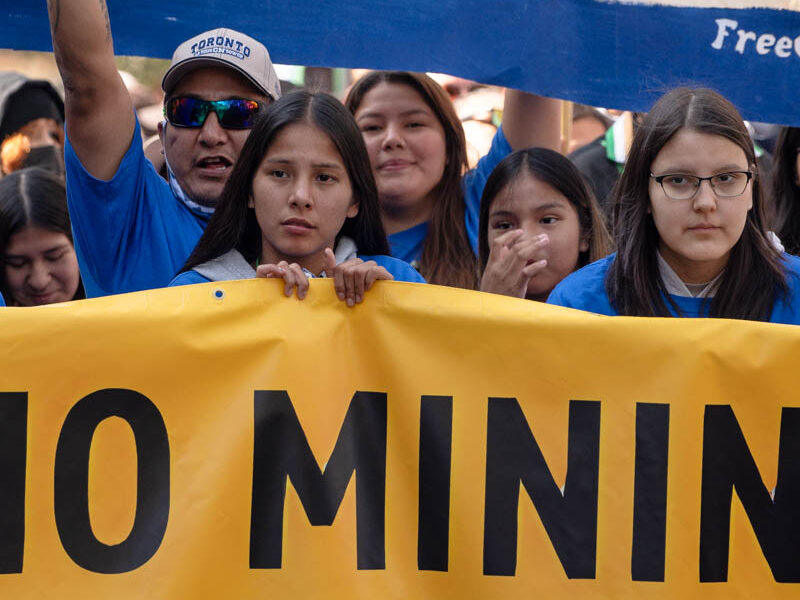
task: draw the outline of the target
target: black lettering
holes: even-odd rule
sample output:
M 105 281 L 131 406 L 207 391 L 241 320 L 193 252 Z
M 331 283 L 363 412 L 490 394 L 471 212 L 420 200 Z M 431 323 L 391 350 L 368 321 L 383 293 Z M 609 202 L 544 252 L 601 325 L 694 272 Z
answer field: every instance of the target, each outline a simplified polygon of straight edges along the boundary
M 356 476 L 357 569 L 385 569 L 385 489 L 386 467 L 387 405 L 386 393 L 355 392 L 324 473 L 317 463 L 287 392 L 282 390 L 255 391 L 254 455 L 250 550 L 250 568 L 280 568 L 282 557 L 283 520 L 287 476 L 291 479 L 311 524 L 316 526 L 332 524 L 354 471 Z
M 120 573 L 134 570 L 149 560 L 159 548 L 167 526 L 170 500 L 170 467 L 169 444 L 165 424 L 156 406 L 146 397 L 135 391 L 123 389 L 105 389 L 93 393 L 80 400 L 67 415 L 58 440 L 55 461 L 55 517 L 59 535 L 64 549 L 74 562 L 85 569 L 100 573 Z M 115 545 L 104 544 L 95 537 L 91 528 L 88 501 L 88 477 L 89 455 L 94 432 L 102 421 L 113 416 L 120 417 L 130 425 L 135 438 L 137 454 L 137 501 L 134 521 L 131 531 L 125 540 Z
M 2 392 L 0 396 L 0 574 L 22 573 L 23 562 L 25 526 L 25 499 L 27 432 L 27 392 Z
M 773 499 L 764 484 L 734 413 L 729 405 L 710 405 L 705 407 L 701 499 L 700 550 L 700 582 L 725 582 L 728 574 L 730 514 L 734 487 L 745 510 L 765 558 L 776 581 L 783 583 L 800 583 L 800 408 L 783 408 L 780 433 L 777 482 Z
M 452 447 L 452 412 L 453 402 L 451 396 L 423 396 L 421 402 L 419 468 L 418 566 L 419 570 L 448 571 L 451 463 Z
M 519 487 L 522 483 L 533 502 L 568 578 L 591 579 L 595 577 L 596 562 L 597 514 L 599 463 L 600 401 L 570 401 L 567 473 L 563 494 L 555 482 L 516 398 L 489 398 L 488 414 L 484 550 L 484 575 L 514 575 L 516 568 Z
M 633 533 L 631 568 L 632 581 L 664 581 L 666 540 L 666 523 L 670 408 L 668 404 L 637 403 L 634 494 Z

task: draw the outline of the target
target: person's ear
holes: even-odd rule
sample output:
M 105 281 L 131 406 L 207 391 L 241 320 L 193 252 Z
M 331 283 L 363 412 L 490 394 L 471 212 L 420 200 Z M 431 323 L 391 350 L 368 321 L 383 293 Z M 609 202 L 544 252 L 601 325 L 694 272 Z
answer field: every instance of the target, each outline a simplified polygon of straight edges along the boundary
M 583 253 L 589 251 L 590 243 L 590 237 L 591 233 L 587 231 L 581 235 L 579 245 L 579 252 Z
M 359 209 L 359 202 L 353 197 L 349 206 L 346 214 L 347 218 L 353 218 L 358 215 Z

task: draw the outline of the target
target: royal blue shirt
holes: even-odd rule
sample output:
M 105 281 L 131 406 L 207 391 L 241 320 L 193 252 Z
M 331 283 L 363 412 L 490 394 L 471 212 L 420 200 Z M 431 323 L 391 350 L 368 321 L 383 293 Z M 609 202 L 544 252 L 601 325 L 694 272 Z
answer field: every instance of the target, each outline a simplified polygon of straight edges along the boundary
M 479 218 L 481 197 L 488 177 L 500 161 L 513 151 L 504 135 L 501 127 L 494 136 L 490 150 L 485 156 L 481 158 L 475 168 L 466 173 L 462 179 L 465 205 L 465 224 L 467 236 L 476 255 L 478 251 Z M 424 222 L 411 228 L 392 234 L 388 236 L 392 256 L 418 267 L 421 258 L 424 242 L 428 229 L 428 223 Z
M 614 253 L 569 275 L 557 285 L 548 298 L 549 303 L 604 315 L 616 316 L 618 313 L 611 304 L 605 286 L 605 281 L 609 266 L 615 258 Z M 800 258 L 784 254 L 784 265 L 786 269 L 786 279 L 789 292 L 786 296 L 780 296 L 776 299 L 769 321 L 775 323 L 800 324 Z M 678 315 L 667 302 L 667 308 L 673 316 L 692 317 L 709 317 L 710 299 L 670 295 L 682 314 Z
M 143 152 L 141 135 L 137 119 L 131 144 L 114 176 L 108 181 L 97 179 L 85 170 L 67 138 L 65 146 L 67 200 L 73 231 L 73 239 L 86 296 L 92 297 L 165 287 L 183 266 L 200 238 L 211 215 L 191 209 L 174 195 L 169 185 L 156 171 Z

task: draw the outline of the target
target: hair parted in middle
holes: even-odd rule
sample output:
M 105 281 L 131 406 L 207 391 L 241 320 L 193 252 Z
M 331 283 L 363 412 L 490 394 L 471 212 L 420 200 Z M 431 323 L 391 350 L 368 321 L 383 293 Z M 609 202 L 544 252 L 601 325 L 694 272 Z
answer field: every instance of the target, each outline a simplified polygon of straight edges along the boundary
M 609 269 L 606 279 L 606 289 L 612 304 L 621 315 L 636 316 L 671 316 L 665 301 L 672 303 L 659 272 L 657 257 L 659 237 L 650 209 L 650 182 L 651 166 L 660 151 L 679 130 L 686 128 L 702 133 L 724 137 L 741 148 L 754 175 L 751 183 L 753 206 L 748 212 L 741 237 L 731 250 L 729 259 L 709 308 L 709 316 L 755 320 L 768 320 L 777 294 L 787 292 L 786 277 L 780 254 L 766 236 L 764 203 L 753 143 L 738 111 L 727 99 L 711 89 L 682 87 L 670 91 L 657 101 L 636 131 L 624 170 L 613 192 L 613 199 L 618 211 L 616 234 L 617 254 Z
M 449 96 L 440 85 L 427 75 L 401 71 L 373 71 L 358 80 L 350 90 L 345 100 L 346 106 L 354 115 L 368 92 L 381 83 L 406 85 L 416 91 L 433 112 L 444 129 L 446 158 L 443 176 L 434 191 L 438 200 L 434 203 L 423 248 L 419 270 L 429 283 L 472 289 L 478 286 L 477 263 L 466 231 L 464 197 L 461 179 L 468 168 L 465 134 L 460 120 Z
M 236 248 L 247 261 L 253 263 L 261 257 L 261 232 L 253 209 L 248 207 L 254 177 L 273 140 L 287 126 L 299 123 L 310 123 L 328 135 L 340 154 L 352 187 L 353 199 L 358 206 L 357 216 L 346 219 L 336 239 L 344 235 L 353 239 L 360 254 L 389 255 L 389 247 L 380 218 L 377 189 L 362 136 L 352 116 L 338 100 L 327 94 L 297 90 L 286 95 L 268 106 L 258 119 L 246 141 L 223 191 L 218 205 L 203 235 L 181 271 L 186 271 Z
M 36 227 L 64 235 L 74 247 L 71 224 L 67 204 L 65 182 L 51 171 L 38 167 L 29 167 L 11 173 L 0 178 L 0 293 L 10 300 L 13 296 L 6 279 L 5 261 L 3 257 L 12 237 L 27 227 Z M 73 299 L 85 299 L 85 293 L 81 282 Z

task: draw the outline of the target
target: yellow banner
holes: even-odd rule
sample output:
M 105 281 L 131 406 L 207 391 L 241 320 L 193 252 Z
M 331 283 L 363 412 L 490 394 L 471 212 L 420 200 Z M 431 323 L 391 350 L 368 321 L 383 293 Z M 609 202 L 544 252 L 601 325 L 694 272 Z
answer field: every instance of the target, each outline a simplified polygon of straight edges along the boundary
M 800 329 L 787 326 L 714 320 L 608 318 L 497 296 L 415 284 L 377 283 L 362 305 L 349 309 L 334 297 L 330 281 L 313 281 L 306 301 L 282 297 L 281 283 L 261 280 L 183 287 L 39 308 L 0 310 L 0 597 L 17 599 L 340 598 L 438 599 L 493 598 L 796 599 L 800 593 L 800 405 L 797 393 Z

